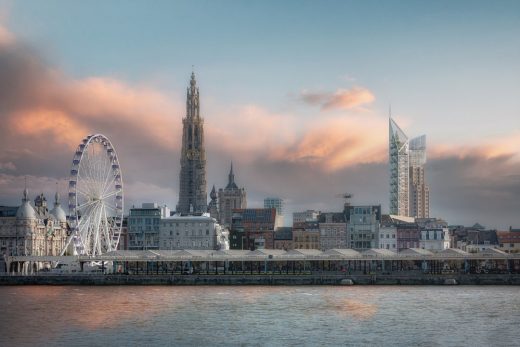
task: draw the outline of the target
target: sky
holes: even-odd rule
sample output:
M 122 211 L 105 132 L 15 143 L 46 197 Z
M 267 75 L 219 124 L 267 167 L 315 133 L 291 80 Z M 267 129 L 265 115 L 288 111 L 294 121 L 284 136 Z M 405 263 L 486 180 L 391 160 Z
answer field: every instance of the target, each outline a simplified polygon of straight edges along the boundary
M 340 211 L 343 203 L 338 194 L 353 193 L 353 204 L 382 204 L 383 212 L 388 211 L 389 190 L 388 159 L 388 118 L 390 104 L 392 116 L 409 137 L 427 134 L 427 179 L 431 193 L 431 215 L 446 219 L 449 223 L 471 225 L 477 222 L 492 228 L 520 227 L 520 2 L 516 1 L 191 1 L 0 1 L 0 205 L 19 205 L 26 176 L 31 197 L 43 191 L 50 199 L 57 187 L 64 197 L 74 150 L 86 135 L 99 132 L 109 137 L 118 152 L 125 185 L 125 207 L 152 201 L 174 208 L 178 200 L 182 119 L 185 115 L 185 94 L 192 68 L 197 76 L 205 125 L 208 189 L 225 187 L 230 164 L 233 160 L 237 184 L 246 188 L 249 207 L 261 207 L 264 196 L 282 196 L 286 202 L 286 222 L 294 210 Z

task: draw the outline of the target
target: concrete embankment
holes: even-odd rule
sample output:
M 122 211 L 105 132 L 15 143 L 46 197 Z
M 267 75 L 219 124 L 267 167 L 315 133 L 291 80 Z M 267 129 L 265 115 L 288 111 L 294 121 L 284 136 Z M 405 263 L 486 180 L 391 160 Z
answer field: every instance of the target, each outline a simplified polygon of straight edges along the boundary
M 444 285 L 448 284 L 471 285 L 520 285 L 520 274 L 452 275 L 431 275 L 427 274 L 418 276 L 394 275 L 322 275 L 318 274 L 310 275 L 201 275 L 64 275 L 60 275 L 6 276 L 0 276 L 0 285 L 345 285 L 351 282 L 346 280 L 351 280 L 353 285 Z

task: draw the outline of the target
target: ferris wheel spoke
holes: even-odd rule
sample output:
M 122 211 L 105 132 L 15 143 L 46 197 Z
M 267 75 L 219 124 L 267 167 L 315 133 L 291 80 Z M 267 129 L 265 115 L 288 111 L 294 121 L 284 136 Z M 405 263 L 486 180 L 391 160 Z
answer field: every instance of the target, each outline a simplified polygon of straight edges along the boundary
M 115 181 L 116 177 L 115 173 L 112 178 L 108 181 L 108 180 L 106 181 L 104 186 L 103 189 L 103 195 L 107 193 L 107 191 L 109 191 Z
M 122 192 L 122 191 L 123 190 L 119 189 L 106 194 L 107 195 L 105 195 L 100 198 L 103 200 L 109 197 L 113 196 Z
M 105 202 L 105 206 L 113 211 L 117 212 L 119 210 L 116 206 L 109 203 Z
M 104 181 L 106 182 L 109 178 L 112 173 L 113 173 L 112 168 L 111 160 L 105 160 L 105 168 L 104 173 L 105 171 L 105 177 Z
M 91 206 L 100 202 L 95 200 L 93 201 L 89 201 L 87 202 L 77 206 L 77 209 L 80 210 L 86 207 Z
M 93 235 L 91 235 L 91 237 L 93 236 L 93 244 L 92 248 L 93 252 L 92 251 L 93 255 L 95 255 L 99 254 L 98 249 L 99 241 L 99 237 L 100 217 L 100 211 L 99 206 L 95 206 L 97 207 L 94 215 L 93 228 Z
M 84 196 L 88 198 L 91 198 L 92 196 L 92 194 L 88 193 L 89 192 L 83 190 L 80 188 L 76 187 L 76 192 L 79 193 Z
M 112 251 L 112 241 L 110 235 L 110 229 L 109 231 L 110 226 L 110 222 L 108 218 L 107 217 L 106 209 L 103 209 L 104 214 L 105 218 L 104 219 L 107 223 L 106 222 L 103 229 L 104 231 L 105 243 L 107 252 L 108 251 Z
M 112 173 L 110 170 L 106 170 L 106 172 L 102 181 L 101 195 L 104 195 L 111 185 L 112 183 L 115 179 L 115 175 L 114 174 L 112 178 L 110 177 Z
M 94 214 L 90 213 L 84 218 L 80 219 L 80 221 L 78 225 L 79 232 L 83 235 L 89 231 L 89 226 L 90 226 L 92 222 L 93 215 Z

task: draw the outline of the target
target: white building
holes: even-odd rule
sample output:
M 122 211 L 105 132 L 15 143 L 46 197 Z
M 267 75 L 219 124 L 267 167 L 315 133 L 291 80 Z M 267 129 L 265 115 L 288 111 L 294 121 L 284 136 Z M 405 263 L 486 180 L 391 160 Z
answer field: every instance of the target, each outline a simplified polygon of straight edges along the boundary
M 348 248 L 347 239 L 347 227 L 345 215 L 344 213 L 322 213 L 319 218 L 320 242 L 320 249 L 325 250 L 337 248 Z
M 450 248 L 450 239 L 449 232 L 448 228 L 422 228 L 420 232 L 420 248 L 434 251 L 438 251 Z
M 397 227 L 395 226 L 381 226 L 379 230 L 379 248 L 383 249 L 387 249 L 392 251 L 397 252 Z
M 214 249 L 225 248 L 226 238 L 226 231 L 222 229 L 215 219 L 210 217 L 208 213 L 200 215 L 192 215 L 182 216 L 178 214 L 171 217 L 161 219 L 159 237 L 159 249 L 203 249 L 207 250 Z
M 170 212 L 169 208 L 165 206 L 160 206 L 156 203 L 142 203 L 142 208 L 131 207 L 128 219 L 128 227 L 129 249 L 132 250 L 148 250 L 159 249 L 159 232 L 160 220 L 169 216 Z

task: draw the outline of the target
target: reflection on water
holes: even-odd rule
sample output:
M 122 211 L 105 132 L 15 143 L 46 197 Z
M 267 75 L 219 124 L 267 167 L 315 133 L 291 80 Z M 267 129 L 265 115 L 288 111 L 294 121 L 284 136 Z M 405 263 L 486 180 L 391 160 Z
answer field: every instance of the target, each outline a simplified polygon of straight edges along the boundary
M 337 305 L 338 312 L 356 319 L 362 320 L 366 320 L 371 318 L 375 315 L 377 311 L 377 307 L 375 304 L 371 304 L 365 303 L 350 299 L 341 300 Z
M 322 286 L 318 287 L 218 286 L 110 286 L 102 287 L 72 286 L 16 286 L 0 288 L 0 346 L 35 345 L 190 345 L 204 346 L 225 345 L 420 345 L 516 345 L 516 330 L 502 328 L 516 326 L 520 321 L 520 298 L 517 287 L 444 287 L 362 286 L 344 287 Z

